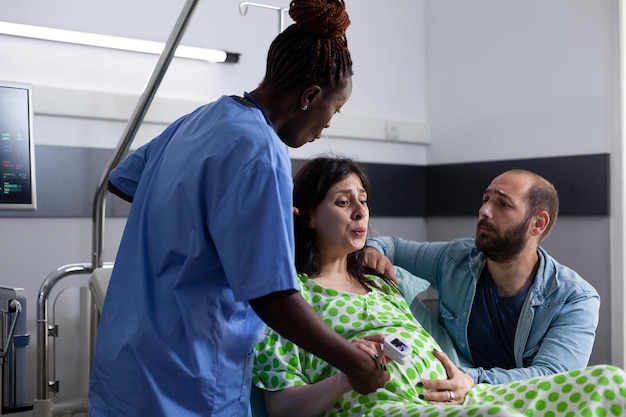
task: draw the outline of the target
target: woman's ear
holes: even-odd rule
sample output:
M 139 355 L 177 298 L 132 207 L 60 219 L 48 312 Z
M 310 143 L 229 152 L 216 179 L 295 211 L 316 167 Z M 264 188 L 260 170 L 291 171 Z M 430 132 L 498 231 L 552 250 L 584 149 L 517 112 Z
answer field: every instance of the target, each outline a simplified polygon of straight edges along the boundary
M 322 90 L 320 86 L 316 85 L 312 85 L 303 90 L 301 95 L 300 102 L 300 109 L 307 109 L 321 96 Z

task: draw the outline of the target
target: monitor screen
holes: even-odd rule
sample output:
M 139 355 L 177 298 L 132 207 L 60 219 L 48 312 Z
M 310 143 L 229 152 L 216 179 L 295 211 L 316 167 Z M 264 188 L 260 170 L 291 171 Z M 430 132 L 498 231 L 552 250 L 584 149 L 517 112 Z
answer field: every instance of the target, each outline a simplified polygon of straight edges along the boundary
M 0 81 L 0 210 L 36 210 L 35 166 L 33 132 L 32 85 L 26 84 Z

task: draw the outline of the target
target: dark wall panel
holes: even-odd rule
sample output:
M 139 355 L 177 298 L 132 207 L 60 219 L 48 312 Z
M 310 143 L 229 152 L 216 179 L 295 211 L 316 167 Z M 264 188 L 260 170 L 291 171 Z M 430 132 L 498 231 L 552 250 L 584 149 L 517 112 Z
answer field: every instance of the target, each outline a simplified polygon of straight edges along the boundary
M 482 192 L 495 176 L 509 169 L 522 168 L 539 173 L 555 184 L 561 198 L 561 216 L 609 216 L 609 154 L 565 157 L 424 166 L 417 166 L 371 163 L 362 163 L 370 178 L 372 189 L 369 201 L 372 216 L 381 217 L 476 216 L 481 200 Z M 91 217 L 95 191 L 113 150 L 39 145 L 36 149 L 38 211 L 0 211 L 0 217 Z M 106 217 L 123 217 L 127 215 L 130 205 L 121 199 L 108 194 Z M 306 161 L 297 159 L 292 161 L 295 173 Z
M 371 192 L 368 198 L 368 203 L 372 217 L 424 217 L 426 213 L 425 209 L 426 183 L 426 167 L 372 163 L 359 163 L 366 171 L 370 181 Z M 306 160 L 292 160 L 294 175 L 304 164 Z
M 71 147 L 37 145 L 35 151 L 37 194 L 37 211 L 0 211 L 0 217 L 91 217 L 93 202 L 97 185 L 113 150 Z
M 576 156 L 458 164 L 427 166 L 427 216 L 476 216 L 481 203 L 483 191 L 497 175 L 511 169 L 524 169 L 538 173 L 554 184 L 559 194 L 561 204 L 560 216 L 609 216 L 609 154 L 604 154 Z

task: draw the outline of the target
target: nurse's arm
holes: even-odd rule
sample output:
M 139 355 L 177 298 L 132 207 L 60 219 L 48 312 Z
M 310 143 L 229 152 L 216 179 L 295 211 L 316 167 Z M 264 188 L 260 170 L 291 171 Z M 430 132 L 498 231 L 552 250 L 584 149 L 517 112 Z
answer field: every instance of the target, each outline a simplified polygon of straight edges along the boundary
M 342 395 L 352 389 L 345 374 L 340 373 L 311 385 L 294 386 L 277 391 L 264 391 L 264 395 L 267 413 L 269 417 L 291 417 L 295 416 L 304 417 L 314 417 L 318 416 L 337 402 Z
M 299 346 L 327 362 L 346 374 L 353 389 L 362 394 L 370 393 L 383 386 L 389 378 L 389 374 L 386 370 L 381 370 L 380 365 L 365 352 L 344 339 L 327 325 L 296 290 L 276 292 L 250 301 L 251 306 L 263 321 L 280 334 Z M 380 335 L 380 343 L 384 341 L 384 336 Z

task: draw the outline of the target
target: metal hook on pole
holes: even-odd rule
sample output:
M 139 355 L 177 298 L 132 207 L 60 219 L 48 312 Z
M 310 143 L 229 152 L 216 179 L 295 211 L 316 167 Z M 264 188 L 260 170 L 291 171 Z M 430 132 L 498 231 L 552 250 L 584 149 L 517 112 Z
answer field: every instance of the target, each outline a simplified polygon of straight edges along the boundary
M 243 2 L 239 4 L 239 10 L 241 15 L 244 16 L 247 14 L 248 7 L 255 7 L 269 9 L 277 11 L 279 15 L 279 34 L 283 32 L 285 24 L 284 23 L 284 16 L 288 9 L 283 7 L 250 2 Z

